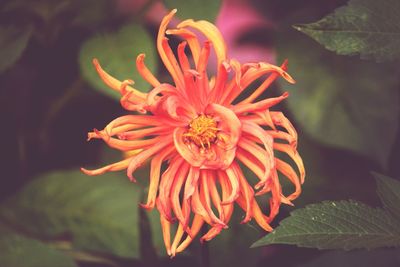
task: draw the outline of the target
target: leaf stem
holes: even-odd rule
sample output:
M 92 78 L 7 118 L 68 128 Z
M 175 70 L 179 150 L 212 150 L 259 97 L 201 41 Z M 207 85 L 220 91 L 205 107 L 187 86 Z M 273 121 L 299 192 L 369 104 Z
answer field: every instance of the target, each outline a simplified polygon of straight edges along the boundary
M 58 114 L 66 105 L 68 102 L 76 96 L 82 87 L 84 83 L 82 79 L 80 78 L 79 78 L 74 81 L 61 97 L 54 102 L 50 107 L 46 117 L 43 124 L 45 129 L 48 127 Z

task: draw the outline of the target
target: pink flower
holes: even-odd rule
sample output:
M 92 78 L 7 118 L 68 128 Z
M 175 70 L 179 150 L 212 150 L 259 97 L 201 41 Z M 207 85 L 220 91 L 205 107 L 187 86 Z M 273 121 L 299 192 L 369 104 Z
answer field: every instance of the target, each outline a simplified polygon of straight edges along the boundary
M 272 47 L 270 47 L 256 43 L 246 42 L 240 40 L 248 33 L 250 29 L 263 31 L 263 35 L 268 34 L 268 31 L 275 28 L 272 22 L 268 20 L 257 12 L 248 1 L 240 0 L 227 0 L 222 1 L 222 5 L 215 24 L 222 33 L 229 48 L 229 56 L 237 59 L 243 62 L 249 62 L 263 60 L 270 63 L 275 63 L 275 52 Z

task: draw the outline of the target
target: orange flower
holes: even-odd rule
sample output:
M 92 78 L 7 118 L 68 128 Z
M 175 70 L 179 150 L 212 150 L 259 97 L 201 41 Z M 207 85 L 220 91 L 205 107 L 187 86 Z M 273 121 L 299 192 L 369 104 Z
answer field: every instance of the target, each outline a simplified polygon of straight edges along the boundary
M 147 201 L 143 208 L 152 209 L 156 205 L 159 212 L 167 254 L 172 256 L 184 250 L 198 233 L 204 222 L 212 226 L 200 241 L 213 239 L 222 229 L 227 228 L 236 202 L 245 212 L 243 224 L 253 219 L 266 231 L 271 231 L 270 221 L 277 215 L 281 203 L 290 204 L 300 193 L 305 174 L 302 160 L 296 150 L 297 134 L 291 123 L 281 112 L 268 110 L 273 106 L 288 97 L 288 93 L 272 98 L 254 101 L 279 75 L 291 83 L 295 82 L 286 72 L 286 62 L 280 67 L 261 62 L 242 64 L 233 59 L 227 60 L 225 42 L 218 30 L 211 22 L 186 20 L 173 29 L 167 30 L 167 26 L 177 10 L 173 10 L 162 20 L 157 39 L 158 52 L 175 85 L 160 82 L 145 66 L 143 53 L 137 57 L 137 70 L 154 88 L 148 93 L 142 93 L 131 86 L 134 82 L 127 80 L 121 82 L 104 71 L 97 60 L 93 61 L 96 69 L 102 79 L 109 87 L 120 92 L 122 106 L 129 111 L 139 111 L 141 115 L 125 115 L 114 120 L 101 131 L 95 130 L 89 133 L 87 137 L 103 139 L 109 146 L 122 151 L 135 150 L 139 152 L 119 162 L 94 170 L 82 169 L 88 176 L 126 169 L 128 177 L 134 182 L 133 172 L 147 160 L 151 159 L 150 181 Z M 235 104 L 231 104 L 252 82 L 268 74 L 268 78 L 245 99 Z M 209 78 L 206 68 L 211 49 L 215 51 L 218 67 L 216 75 Z M 286 197 L 282 192 L 278 173 L 287 178 L 294 184 L 295 191 Z M 185 39 L 178 47 L 176 59 L 164 33 Z M 264 214 L 255 196 L 269 193 L 269 215 Z M 253 188 L 246 179 L 241 169 L 241 164 L 251 170 L 259 180 Z M 289 164 L 275 156 L 274 151 L 278 151 L 290 157 L 297 166 L 297 172 Z M 192 29 L 204 35 L 207 39 L 201 47 Z M 179 225 L 171 241 L 171 226 L 176 220 Z M 192 64 L 184 51 L 188 44 L 193 60 Z M 162 163 L 167 163 L 168 167 L 162 174 Z

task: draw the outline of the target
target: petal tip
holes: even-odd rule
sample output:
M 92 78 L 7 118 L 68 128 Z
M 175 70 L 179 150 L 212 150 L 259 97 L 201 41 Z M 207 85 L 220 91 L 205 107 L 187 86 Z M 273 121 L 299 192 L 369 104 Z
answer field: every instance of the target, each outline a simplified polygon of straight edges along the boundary
M 130 181 L 134 183 L 138 182 L 137 181 L 131 173 L 128 173 L 127 175 Z
M 82 172 L 87 175 L 93 176 L 91 175 L 93 175 L 91 171 L 82 167 L 80 169 L 81 173 Z
M 139 205 L 140 207 L 149 211 L 153 209 L 155 205 L 155 203 L 153 202 L 149 202 L 151 203 L 145 203 L 147 204 L 140 203 Z

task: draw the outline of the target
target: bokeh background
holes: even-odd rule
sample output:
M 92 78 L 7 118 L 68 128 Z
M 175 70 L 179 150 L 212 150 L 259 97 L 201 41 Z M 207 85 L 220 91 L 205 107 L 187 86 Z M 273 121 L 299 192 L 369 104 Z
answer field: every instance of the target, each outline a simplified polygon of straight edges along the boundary
M 137 185 L 129 183 L 124 172 L 104 175 L 100 177 L 87 177 L 79 173 L 79 167 L 95 167 L 121 159 L 123 155 L 110 149 L 100 141 L 86 142 L 86 133 L 94 128 L 100 129 L 113 119 L 126 113 L 119 104 L 118 97 L 101 83 L 90 61 L 96 56 L 108 72 L 120 79 L 134 79 L 138 88 L 145 91 L 150 88 L 138 75 L 135 69 L 135 59 L 138 53 L 146 52 L 146 62 L 162 81 L 171 81 L 155 51 L 155 38 L 160 20 L 168 10 L 178 7 L 177 21 L 187 18 L 204 19 L 215 22 L 226 39 L 229 57 L 243 62 L 264 61 L 279 64 L 285 59 L 289 59 L 289 72 L 298 82 L 293 86 L 279 80 L 266 92 L 265 97 L 288 91 L 292 96 L 279 106 L 294 124 L 299 134 L 299 149 L 308 172 L 302 194 L 293 207 L 282 207 L 274 227 L 294 209 L 325 200 L 356 199 L 372 206 L 380 206 L 371 170 L 396 178 L 400 177 L 399 92 L 399 69 L 395 62 L 376 63 L 353 56 L 341 56 L 329 51 L 306 35 L 295 30 L 291 25 L 314 22 L 348 2 L 344 0 L 284 0 L 207 0 L 203 1 L 107 0 L 3 0 L 0 11 L 0 116 L 1 120 L 0 231 L 0 257 L 11 265 L 1 267 L 26 266 L 281 266 L 400 266 L 399 250 L 389 249 L 345 251 L 320 251 L 316 249 L 279 245 L 250 249 L 250 245 L 266 234 L 252 224 L 240 225 L 242 214 L 239 210 L 232 220 L 230 227 L 212 241 L 202 246 L 197 241 L 184 253 L 171 260 L 165 255 L 157 213 L 144 211 L 138 207 L 146 192 L 148 165 L 139 170 Z M 171 39 L 173 46 L 179 41 Z

